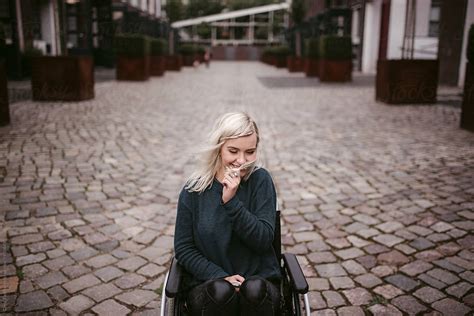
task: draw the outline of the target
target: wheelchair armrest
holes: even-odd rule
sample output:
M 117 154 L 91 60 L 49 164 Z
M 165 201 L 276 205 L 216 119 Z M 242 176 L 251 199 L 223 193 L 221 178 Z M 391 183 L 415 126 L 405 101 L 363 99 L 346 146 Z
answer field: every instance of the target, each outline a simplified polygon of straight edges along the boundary
M 290 279 L 291 285 L 296 292 L 300 294 L 306 294 L 308 291 L 308 284 L 300 266 L 297 259 L 295 255 L 290 253 L 284 253 L 282 255 L 284 262 L 284 267 L 288 273 Z
M 174 257 L 172 260 L 170 269 L 166 286 L 165 291 L 167 297 L 172 298 L 176 297 L 178 293 L 182 277 L 182 268 L 179 264 L 177 260 Z

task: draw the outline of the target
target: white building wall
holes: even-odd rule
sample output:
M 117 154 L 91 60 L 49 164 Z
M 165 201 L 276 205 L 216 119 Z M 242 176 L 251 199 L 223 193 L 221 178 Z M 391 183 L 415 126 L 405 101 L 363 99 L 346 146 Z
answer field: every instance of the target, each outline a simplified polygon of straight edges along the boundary
M 376 73 L 376 65 L 378 57 L 379 46 L 381 17 L 381 1 L 366 2 L 365 16 L 363 45 L 362 60 L 362 72 L 367 73 Z
M 161 11 L 162 1 L 160 0 L 154 0 L 155 2 L 155 16 L 157 17 L 161 17 L 162 13 Z
M 417 9 L 415 35 L 414 48 L 415 46 L 414 58 L 425 59 L 437 59 L 438 42 L 438 38 L 434 37 L 428 37 L 429 24 L 431 4 L 431 0 L 424 0 L 422 1 L 417 1 Z M 387 52 L 387 59 L 402 59 L 402 50 L 406 13 L 406 0 L 391 1 L 389 26 Z
M 391 1 L 388 36 L 387 51 L 387 59 L 400 59 L 402 55 L 401 50 L 403 42 L 404 28 L 405 24 L 406 0 L 399 0 L 395 1 Z
M 351 34 L 352 42 L 357 45 L 360 43 L 359 32 L 359 24 L 360 14 L 359 10 L 353 10 L 352 13 L 352 19 Z
M 417 11 L 416 21 L 415 36 L 419 36 L 424 37 L 428 36 L 429 25 L 430 13 L 431 4 L 431 0 L 418 0 L 416 3 L 416 13 Z
M 467 7 L 465 23 L 463 41 L 461 56 L 460 63 L 459 73 L 458 86 L 464 86 L 465 75 L 467 59 L 466 55 L 467 47 L 467 41 L 470 25 L 474 23 L 474 1 L 471 0 L 467 2 Z
M 42 0 L 40 9 L 41 19 L 41 27 L 42 41 L 39 41 L 36 46 L 41 49 L 42 49 L 44 54 L 46 54 L 46 44 L 49 44 L 51 46 L 51 50 L 50 55 L 57 55 L 57 50 L 55 38 L 54 10 L 52 0 Z

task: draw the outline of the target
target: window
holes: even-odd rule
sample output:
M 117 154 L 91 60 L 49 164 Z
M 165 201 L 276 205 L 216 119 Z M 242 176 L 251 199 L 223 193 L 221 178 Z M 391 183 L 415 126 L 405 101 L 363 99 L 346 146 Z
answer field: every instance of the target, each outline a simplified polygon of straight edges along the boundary
M 429 21 L 428 37 L 438 37 L 439 33 L 440 14 L 441 8 L 441 1 L 443 0 L 432 0 L 431 5 Z

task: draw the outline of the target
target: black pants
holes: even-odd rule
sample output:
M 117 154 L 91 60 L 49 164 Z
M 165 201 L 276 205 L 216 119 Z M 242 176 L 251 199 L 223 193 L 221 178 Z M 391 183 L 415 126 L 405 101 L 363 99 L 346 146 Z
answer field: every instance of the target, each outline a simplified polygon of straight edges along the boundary
M 245 280 L 242 284 L 239 291 L 236 291 L 232 284 L 223 279 L 210 280 L 191 289 L 187 296 L 186 303 L 191 316 L 195 316 L 199 315 L 214 316 L 220 315 L 271 316 L 280 314 L 280 292 L 278 287 L 271 282 L 256 275 Z

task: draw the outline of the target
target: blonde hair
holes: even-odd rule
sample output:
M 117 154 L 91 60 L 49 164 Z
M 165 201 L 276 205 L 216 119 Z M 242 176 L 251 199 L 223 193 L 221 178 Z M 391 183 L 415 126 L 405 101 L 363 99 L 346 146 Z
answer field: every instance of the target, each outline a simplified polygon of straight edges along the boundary
M 205 148 L 201 151 L 200 164 L 197 170 L 190 176 L 184 188 L 190 192 L 202 192 L 212 185 L 213 180 L 216 174 L 222 167 L 220 151 L 224 143 L 228 140 L 251 135 L 255 133 L 257 137 L 257 149 L 260 140 L 258 128 L 255 122 L 248 114 L 241 112 L 234 112 L 225 114 L 218 119 L 208 137 L 208 141 Z M 261 163 L 258 153 L 256 162 L 249 170 L 243 179 L 245 182 L 255 170 L 261 167 Z

